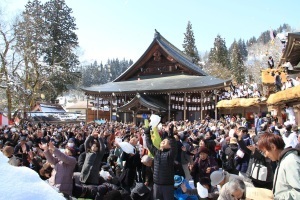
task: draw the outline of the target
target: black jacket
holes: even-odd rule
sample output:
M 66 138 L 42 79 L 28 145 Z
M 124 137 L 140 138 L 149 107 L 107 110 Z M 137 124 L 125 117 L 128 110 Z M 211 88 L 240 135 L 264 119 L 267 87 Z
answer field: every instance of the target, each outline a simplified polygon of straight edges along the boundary
M 172 147 L 168 150 L 164 150 L 162 151 L 158 149 L 153 145 L 150 134 L 150 130 L 149 128 L 145 130 L 146 140 L 147 146 L 152 155 L 154 155 L 154 169 L 153 180 L 155 184 L 160 185 L 174 185 L 174 162 L 176 154 L 176 149 L 177 147 L 175 138 L 173 137 L 173 133 L 172 128 L 170 129 L 168 138 L 170 141 L 170 145 Z
M 253 163 L 256 163 L 264 165 L 266 168 L 267 166 L 267 178 L 266 183 L 269 182 L 273 182 L 273 177 L 274 175 L 272 170 L 271 161 L 270 159 L 266 158 L 262 154 L 259 150 L 255 149 L 255 151 L 252 155 L 252 151 L 248 149 L 244 142 L 242 140 L 238 140 L 238 143 L 240 147 L 243 151 L 246 154 L 250 156 L 248 167 L 246 174 L 249 178 L 251 178 L 252 166 Z M 254 179 L 253 178 L 252 182 L 258 182 L 258 183 L 260 182 Z

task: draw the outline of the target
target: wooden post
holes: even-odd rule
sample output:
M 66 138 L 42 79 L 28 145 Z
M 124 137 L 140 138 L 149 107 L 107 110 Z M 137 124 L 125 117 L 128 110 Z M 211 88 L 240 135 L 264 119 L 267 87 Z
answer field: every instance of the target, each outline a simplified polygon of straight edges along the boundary
M 217 104 L 217 96 L 215 96 L 215 120 L 217 120 L 218 113 Z
M 97 97 L 97 120 L 99 120 L 99 97 Z
M 201 120 L 203 120 L 203 92 L 199 93 L 201 94 L 201 102 L 200 115 Z
M 186 91 L 184 94 L 184 122 L 187 118 L 186 119 L 187 115 L 186 117 L 186 110 L 187 112 L 186 107 L 187 107 L 186 102 Z
M 170 123 L 171 117 L 171 93 L 168 93 L 168 120 Z
M 109 102 L 110 100 L 110 118 L 109 120 L 111 123 L 112 119 L 112 105 L 113 107 L 112 102 L 112 97 L 111 95 Z
M 89 99 L 87 94 L 87 102 L 86 113 L 86 117 L 85 124 L 87 124 L 89 114 L 88 105 L 88 99 Z
M 124 123 L 127 123 L 127 112 L 124 112 Z M 124 106 L 126 103 L 126 93 L 124 96 Z

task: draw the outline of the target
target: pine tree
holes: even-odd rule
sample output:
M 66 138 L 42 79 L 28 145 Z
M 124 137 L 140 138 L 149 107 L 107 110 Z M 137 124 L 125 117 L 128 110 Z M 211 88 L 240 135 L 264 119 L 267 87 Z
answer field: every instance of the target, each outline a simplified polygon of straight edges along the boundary
M 189 20 L 187 25 L 186 32 L 187 33 L 184 33 L 185 38 L 184 39 L 183 47 L 184 49 L 184 53 L 191 57 L 194 63 L 198 65 L 198 64 L 200 61 L 199 53 L 198 52 L 197 48 L 195 44 L 195 40 L 194 35 L 192 28 L 192 25 Z
M 225 68 L 226 69 L 230 69 L 230 64 L 228 54 L 228 52 L 225 41 L 220 35 L 217 35 L 214 42 L 214 46 L 211 50 L 209 56 L 209 62 L 213 63 L 217 63 L 220 65 L 221 69 Z
M 232 51 L 230 55 L 231 66 L 231 70 L 233 77 L 236 82 L 240 84 L 244 82 L 245 78 L 245 69 L 241 52 L 237 42 L 236 43 L 235 39 L 231 47 Z
M 246 60 L 248 55 L 248 51 L 245 43 L 244 40 L 240 39 L 238 41 L 238 46 L 243 59 L 244 60 Z
M 75 72 L 79 64 L 78 58 L 74 51 L 78 46 L 78 39 L 76 33 L 74 32 L 76 29 L 75 18 L 71 16 L 73 10 L 65 4 L 65 0 L 51 0 L 45 4 L 45 21 L 47 26 L 47 30 L 50 36 L 50 44 L 46 50 L 44 60 L 47 63 L 52 66 L 56 65 L 61 67 L 66 72 L 63 77 L 59 74 L 54 74 L 51 80 L 57 91 L 57 94 L 61 94 L 62 92 L 67 90 L 67 85 L 77 82 L 79 77 L 78 78 Z
M 253 36 L 253 37 L 248 40 L 250 41 L 247 41 L 247 47 L 249 47 L 254 44 L 258 42 L 257 41 L 256 37 Z
M 219 78 L 221 78 L 225 79 L 230 78 L 231 75 L 230 70 L 231 69 L 229 59 L 228 51 L 226 46 L 225 41 L 219 34 L 215 39 L 214 46 L 210 51 L 208 57 L 208 61 L 204 67 L 204 70 L 208 72 L 210 74 Z

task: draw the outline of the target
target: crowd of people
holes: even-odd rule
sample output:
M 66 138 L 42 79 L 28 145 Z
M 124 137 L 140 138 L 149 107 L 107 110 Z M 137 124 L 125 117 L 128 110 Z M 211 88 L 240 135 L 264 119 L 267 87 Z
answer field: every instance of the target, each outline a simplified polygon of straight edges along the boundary
M 253 82 L 249 83 L 247 82 L 243 84 L 231 85 L 231 86 L 229 91 L 224 91 L 221 96 L 220 99 L 223 100 L 227 100 L 239 98 L 258 98 L 262 97 L 262 95 L 257 83 Z
M 218 199 L 222 200 L 245 199 L 248 187 L 272 190 L 274 195 L 275 199 L 300 199 L 300 137 L 298 126 L 290 124 L 279 124 L 277 119 L 269 115 L 264 118 L 258 113 L 255 117 L 254 127 L 243 118 L 226 116 L 216 120 L 207 117 L 199 121 L 177 121 L 167 122 L 158 126 L 149 126 L 146 119 L 144 124 L 137 125 L 117 122 L 68 124 L 27 123 L 16 126 L 4 126 L 0 128 L 0 147 L 3 154 L 9 158 L 9 163 L 14 166 L 25 166 L 35 171 L 54 188 L 68 199 L 86 198 L 91 199 L 141 199 L 145 200 L 156 199 L 165 200 L 176 199 L 180 200 L 187 199 Z

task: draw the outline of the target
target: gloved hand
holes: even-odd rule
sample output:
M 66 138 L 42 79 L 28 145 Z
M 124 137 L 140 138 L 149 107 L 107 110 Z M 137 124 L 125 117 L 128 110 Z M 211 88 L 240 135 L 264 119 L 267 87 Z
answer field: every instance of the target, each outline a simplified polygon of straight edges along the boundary
M 169 125 L 169 131 L 168 136 L 170 137 L 174 136 L 174 132 L 173 134 L 174 130 L 174 124 L 172 123 L 170 124 Z
M 146 127 L 148 128 L 144 128 L 144 134 L 149 135 L 150 135 L 150 131 L 151 127 Z

